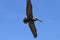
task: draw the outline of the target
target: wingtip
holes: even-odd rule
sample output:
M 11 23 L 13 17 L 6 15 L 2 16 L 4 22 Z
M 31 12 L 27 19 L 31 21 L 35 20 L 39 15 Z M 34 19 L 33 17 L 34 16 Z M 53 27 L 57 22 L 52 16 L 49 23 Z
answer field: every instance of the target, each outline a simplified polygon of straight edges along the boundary
M 33 38 L 37 38 L 37 34 L 33 36 L 35 37 Z

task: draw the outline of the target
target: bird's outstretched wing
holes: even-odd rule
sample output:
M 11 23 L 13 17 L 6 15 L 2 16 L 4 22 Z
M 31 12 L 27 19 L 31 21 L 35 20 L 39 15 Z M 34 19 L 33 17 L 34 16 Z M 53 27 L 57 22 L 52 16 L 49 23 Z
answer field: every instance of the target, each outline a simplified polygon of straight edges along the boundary
M 32 11 L 32 7 L 31 0 L 27 0 L 26 11 L 27 19 L 32 19 L 33 17 Z M 34 24 L 34 21 L 29 21 L 29 23 L 28 23 L 33 35 L 36 39 L 37 36 L 37 32 Z
M 29 26 L 31 30 L 34 37 L 36 38 L 37 36 L 37 31 L 35 27 L 34 22 L 29 22 Z
M 31 0 L 27 0 L 26 11 L 27 18 L 33 18 L 32 9 L 32 7 Z

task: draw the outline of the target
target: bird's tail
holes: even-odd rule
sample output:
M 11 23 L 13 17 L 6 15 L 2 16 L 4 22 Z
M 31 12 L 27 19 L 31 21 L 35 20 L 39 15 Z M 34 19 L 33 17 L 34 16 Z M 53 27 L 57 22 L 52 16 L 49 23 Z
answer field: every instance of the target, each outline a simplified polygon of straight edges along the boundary
M 38 19 L 38 21 L 43 22 L 42 20 Z
M 43 22 L 43 21 L 36 17 L 36 20 L 42 22 Z

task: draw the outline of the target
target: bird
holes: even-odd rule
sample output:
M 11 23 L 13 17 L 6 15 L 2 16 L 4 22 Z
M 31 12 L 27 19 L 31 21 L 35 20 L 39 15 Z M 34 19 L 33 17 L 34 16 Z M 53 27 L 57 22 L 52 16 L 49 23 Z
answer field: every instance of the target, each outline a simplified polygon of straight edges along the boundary
M 39 18 L 35 17 L 33 17 L 32 9 L 32 5 L 31 0 L 26 0 L 26 16 L 28 16 L 24 18 L 23 21 L 25 24 L 28 24 L 30 29 L 32 33 L 35 38 L 37 37 L 37 31 L 35 25 L 35 23 L 33 22 L 38 21 L 42 22 Z

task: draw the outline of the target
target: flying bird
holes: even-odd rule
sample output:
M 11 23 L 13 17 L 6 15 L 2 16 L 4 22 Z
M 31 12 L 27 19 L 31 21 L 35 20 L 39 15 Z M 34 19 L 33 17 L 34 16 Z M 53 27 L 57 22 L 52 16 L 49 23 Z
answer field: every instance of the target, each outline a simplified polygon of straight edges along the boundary
M 23 20 L 24 23 L 29 25 L 30 30 L 31 30 L 34 37 L 36 38 L 37 36 L 37 32 L 34 22 L 38 20 L 38 21 L 43 22 L 36 17 L 33 17 L 32 11 L 32 7 L 31 0 L 27 0 L 26 5 L 26 12 L 27 18 L 26 16 Z

